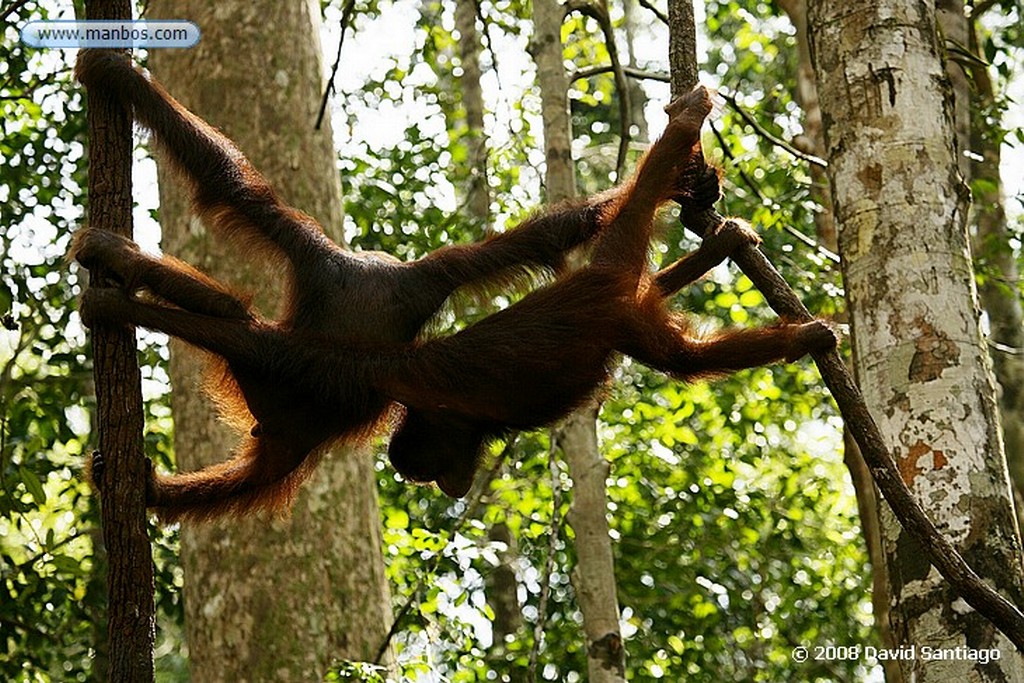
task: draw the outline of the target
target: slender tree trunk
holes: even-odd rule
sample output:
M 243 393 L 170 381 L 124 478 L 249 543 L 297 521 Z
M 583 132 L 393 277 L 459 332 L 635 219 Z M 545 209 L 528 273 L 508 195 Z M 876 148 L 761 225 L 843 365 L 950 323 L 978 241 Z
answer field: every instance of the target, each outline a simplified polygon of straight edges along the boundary
M 487 170 L 487 141 L 484 125 L 484 101 L 482 92 L 480 58 L 482 49 L 479 34 L 476 27 L 477 11 L 477 0 L 456 0 L 455 25 L 460 35 L 459 50 L 462 74 L 459 80 L 462 92 L 462 101 L 465 112 L 465 124 L 468 130 L 469 164 L 471 176 L 467 192 L 467 208 L 469 215 L 480 222 L 484 232 L 490 231 L 490 195 Z
M 975 229 L 974 255 L 986 265 L 989 275 L 980 286 L 981 299 L 989 320 L 991 340 L 996 344 L 992 352 L 996 377 L 1000 387 L 999 405 L 1006 455 L 1018 502 L 1018 520 L 1024 518 L 1024 441 L 1024 314 L 1017 285 L 1022 278 L 1010 244 L 1000 173 L 1001 142 L 986 121 L 986 115 L 995 98 L 994 88 L 986 66 L 975 66 L 973 83 L 977 95 L 972 101 L 970 149 L 980 158 L 971 162 L 970 171 L 975 190 L 972 216 Z M 976 26 L 969 27 L 968 41 L 973 53 L 978 54 Z
M 100 491 L 103 543 L 107 558 L 107 634 L 105 672 L 108 681 L 140 682 L 154 679 L 153 650 L 155 627 L 152 560 L 145 501 L 148 468 L 143 453 L 143 409 L 134 328 L 97 325 L 92 330 L 93 358 L 99 432 L 99 450 L 105 462 L 102 469 L 93 469 L 93 478 Z M 104 228 L 131 238 L 133 232 L 131 175 L 133 146 L 131 114 L 109 99 L 96 95 L 89 97 L 87 110 L 89 145 L 88 219 L 91 226 Z M 125 0 L 91 0 L 86 3 L 86 19 L 131 19 L 133 6 Z M 89 287 L 108 286 L 103 271 L 90 272 Z
M 592 405 L 578 411 L 566 420 L 557 439 L 568 464 L 573 482 L 573 501 L 568 519 L 576 534 L 577 567 L 572 578 L 583 617 L 588 657 L 588 680 L 592 683 L 624 681 L 625 652 L 621 638 L 611 542 L 607 520 L 606 480 L 609 466 L 598 450 L 596 432 L 597 406 Z M 563 63 L 563 50 L 560 34 L 564 13 L 557 0 L 533 0 L 534 35 L 531 49 L 537 65 L 541 94 L 546 154 L 546 200 L 551 203 L 571 198 L 577 193 L 571 152 L 571 127 L 567 99 L 568 85 Z
M 620 631 L 614 561 L 607 517 L 606 483 L 610 470 L 609 462 L 600 454 L 596 433 L 597 405 L 580 409 L 565 422 L 558 439 L 573 481 L 572 501 L 567 520 L 574 530 L 577 564 L 571 576 L 584 620 L 584 629 L 587 637 L 588 681 L 599 683 L 625 681 L 625 650 Z
M 455 24 L 459 34 L 459 51 L 462 73 L 459 81 L 468 135 L 470 178 L 466 191 L 466 211 L 488 234 L 491 230 L 490 217 L 491 196 L 488 181 L 488 144 L 484 123 L 485 102 L 483 96 L 480 61 L 482 52 L 480 35 L 477 29 L 477 0 L 456 0 Z M 506 637 L 516 634 L 522 624 L 521 606 L 518 599 L 518 584 L 512 564 L 516 555 L 516 539 L 505 524 L 498 524 L 487 531 L 490 540 L 506 543 L 506 550 L 498 554 L 499 564 L 485 577 L 488 602 L 494 613 L 492 624 L 495 650 L 492 654 L 497 655 L 504 651 Z
M 988 315 L 994 370 L 1000 390 L 998 400 L 1005 451 L 1015 498 L 1018 528 L 1024 518 L 1024 369 L 1024 353 L 1015 353 L 1013 349 L 1024 349 L 1024 320 L 1018 289 L 1012 285 L 1020 280 L 1007 229 L 1000 173 L 1000 144 L 987 121 L 987 112 L 994 100 L 992 85 L 983 57 L 979 55 L 979 64 L 973 68 L 973 84 L 960 63 L 948 58 L 947 50 L 946 70 L 953 88 L 955 129 L 960 173 L 974 190 L 974 201 L 969 215 L 974 237 L 972 246 L 976 264 L 981 264 L 986 272 L 979 287 L 981 302 Z M 956 0 L 940 0 L 937 4 L 937 21 L 946 44 L 977 53 L 974 20 L 965 16 L 963 3 Z
M 321 679 L 334 659 L 372 660 L 392 621 L 382 560 L 375 478 L 368 453 L 338 452 L 327 457 L 301 492 L 289 518 L 230 521 L 182 529 L 182 562 L 185 573 L 186 628 L 193 679 L 203 681 L 292 681 Z M 315 216 L 337 241 L 341 236 L 342 206 L 329 117 L 319 131 L 313 130 L 322 90 L 318 3 L 265 0 L 214 3 L 162 0 L 151 5 L 150 16 L 189 19 L 202 27 L 203 41 L 193 50 L 154 52 L 153 70 L 176 98 L 231 136 L 286 201 Z M 250 262 L 208 233 L 188 210 L 182 190 L 169 173 L 161 173 L 161 214 L 166 250 L 255 295 L 256 306 L 267 314 L 274 314 L 283 281 L 270 275 L 277 264 Z M 181 471 L 227 459 L 238 438 L 217 421 L 211 404 L 198 390 L 202 359 L 179 343 L 172 343 L 171 372 L 176 451 Z
M 801 150 L 818 156 L 824 153 L 824 132 L 807 31 L 807 0 L 779 0 L 779 4 L 789 17 L 796 30 L 798 55 L 797 90 L 796 97 L 804 113 L 803 124 L 804 132 L 794 141 Z M 821 243 L 834 251 L 837 247 L 837 241 L 831 197 L 827 174 L 820 166 L 811 164 L 809 169 L 813 184 L 812 197 L 823 209 L 815 215 L 816 232 Z
M 630 138 L 638 143 L 645 143 L 649 141 L 649 133 L 645 110 L 648 98 L 639 78 L 628 79 L 630 109 L 632 116 L 631 124 L 636 132 Z M 625 39 L 627 64 L 634 67 L 639 68 L 635 52 L 635 46 L 637 42 L 636 34 L 640 27 L 640 23 L 637 18 L 637 0 L 625 0 L 622 4 L 623 18 L 623 27 Z
M 948 85 L 938 51 L 934 4 L 896 0 L 850 0 L 840 3 L 812 0 L 809 5 L 809 28 L 823 116 L 857 370 L 866 399 L 890 444 L 904 480 L 981 576 L 1019 605 L 1023 594 L 1020 553 L 997 421 L 992 378 L 976 315 L 977 302 L 965 227 L 967 196 L 957 173 Z M 882 505 L 881 528 L 892 599 L 893 635 L 899 644 L 945 648 L 999 649 L 1000 659 L 982 666 L 977 660 L 909 658 L 900 662 L 904 677 L 915 681 L 1010 680 L 1024 675 L 1020 654 L 986 619 L 966 608 L 926 560 L 922 549 L 898 524 L 887 505 Z

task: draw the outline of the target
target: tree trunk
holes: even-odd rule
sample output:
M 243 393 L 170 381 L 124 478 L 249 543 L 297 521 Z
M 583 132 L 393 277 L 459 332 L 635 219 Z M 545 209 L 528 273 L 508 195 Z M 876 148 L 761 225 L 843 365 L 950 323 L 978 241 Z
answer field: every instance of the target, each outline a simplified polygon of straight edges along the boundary
M 972 214 L 975 230 L 975 256 L 988 266 L 989 275 L 980 286 L 981 300 L 989 319 L 991 341 L 996 342 L 992 353 L 996 378 L 1000 386 L 999 405 L 1007 461 L 1019 504 L 1024 501 L 1024 314 L 1016 284 L 1020 282 L 1020 272 L 1010 244 L 1011 233 L 1008 229 L 1000 174 L 1001 146 L 999 139 L 987 125 L 985 115 L 995 99 L 992 81 L 986 66 L 980 65 L 974 67 L 974 85 L 977 95 L 973 100 L 970 148 L 978 157 L 969 166 L 976 193 Z M 971 26 L 968 39 L 972 52 L 978 54 L 976 26 Z M 1024 509 L 1018 509 L 1018 520 L 1024 518 Z
M 858 377 L 868 403 L 894 453 L 903 478 L 980 575 L 1019 605 L 1023 594 L 1020 553 L 997 422 L 993 382 L 976 315 L 977 301 L 965 227 L 967 196 L 957 172 L 948 84 L 938 52 L 934 6 L 924 3 L 866 0 L 836 3 L 811 0 L 809 26 L 823 118 Z M 881 530 L 891 589 L 893 636 L 899 644 L 943 648 L 945 652 L 998 648 L 1002 657 L 985 665 L 969 658 L 928 659 L 922 656 L 900 660 L 904 678 L 920 681 L 1005 680 L 1024 675 L 1021 657 L 996 627 L 964 605 L 930 565 L 918 544 L 900 527 L 887 505 L 881 507 Z
M 627 81 L 629 90 L 629 98 L 631 117 L 630 123 L 634 130 L 631 139 L 639 143 L 648 143 L 650 138 L 645 111 L 648 99 L 640 79 L 630 77 Z M 622 7 L 623 14 L 622 27 L 625 40 L 627 64 L 635 68 L 640 68 L 635 52 L 636 34 L 641 26 L 638 16 L 636 0 L 624 0 Z
M 103 543 L 107 559 L 107 634 L 105 672 L 108 681 L 151 681 L 154 675 L 153 650 L 155 631 L 152 556 L 148 533 L 145 497 L 148 469 L 143 453 L 144 417 L 134 328 L 97 325 L 91 330 L 100 450 L 103 457 L 103 469 L 93 469 L 93 478 L 100 491 Z M 109 99 L 97 95 L 89 98 L 87 110 L 89 148 L 88 223 L 132 238 L 132 123 L 130 113 Z M 133 6 L 124 0 L 91 0 L 86 3 L 87 19 L 131 19 Z M 90 287 L 107 286 L 105 273 L 99 270 L 90 273 Z
M 566 420 L 557 439 L 568 465 L 573 482 L 573 500 L 568 519 L 576 534 L 577 567 L 572 577 L 583 618 L 588 660 L 588 680 L 592 683 L 624 681 L 625 652 L 621 638 L 611 542 L 607 519 L 606 480 L 609 466 L 598 450 L 596 428 L 597 406 L 593 405 L 578 411 Z M 544 128 L 546 167 L 545 181 L 547 203 L 553 203 L 574 197 L 576 193 L 574 169 L 571 152 L 572 133 L 567 100 L 568 84 L 564 68 L 561 32 L 563 9 L 557 0 L 533 0 L 534 37 L 531 48 L 538 70 Z
M 291 516 L 285 519 L 248 519 L 182 529 L 182 562 L 185 573 L 186 630 L 193 679 L 204 681 L 287 681 L 321 679 L 333 659 L 371 660 L 384 638 L 391 620 L 382 553 L 373 463 L 368 453 L 338 452 L 325 458 L 296 501 Z M 154 72 L 184 104 L 232 137 L 287 202 L 315 216 L 337 241 L 341 238 L 342 205 L 329 118 L 318 132 L 314 128 L 322 91 L 319 5 L 310 2 L 278 3 L 273 0 L 213 3 L 163 0 L 152 4 L 150 16 L 189 19 L 202 27 L 203 39 L 194 50 L 153 52 Z M 206 231 L 189 211 L 182 191 L 168 172 L 161 174 L 161 214 L 166 250 L 225 281 L 255 293 L 255 305 L 266 314 L 274 314 L 283 281 L 268 274 L 268 263 L 251 263 Z M 198 391 L 202 363 L 195 353 L 172 341 L 171 374 L 178 469 L 191 470 L 226 459 L 239 437 L 217 421 L 211 403 Z
M 466 203 L 468 214 L 481 224 L 484 234 L 490 230 L 490 195 L 487 171 L 487 140 L 484 127 L 484 104 L 481 81 L 480 55 L 482 50 L 479 35 L 476 28 L 476 0 L 456 0 L 455 24 L 459 34 L 459 51 L 462 73 L 459 82 L 461 86 L 463 107 L 465 111 L 465 125 L 468 130 L 468 158 L 471 177 L 467 191 Z
M 480 61 L 482 47 L 477 25 L 477 0 L 456 0 L 455 25 L 459 35 L 459 52 L 462 74 L 459 79 L 468 138 L 470 179 L 465 190 L 467 214 L 481 227 L 484 234 L 491 233 L 490 212 L 491 195 L 488 180 L 488 144 L 484 123 L 485 104 L 482 90 Z M 498 655 L 504 651 L 506 637 L 514 635 L 522 625 L 521 606 L 518 599 L 518 584 L 513 563 L 516 553 L 516 539 L 505 524 L 498 524 L 488 530 L 488 539 L 506 543 L 506 550 L 498 554 L 499 562 L 485 578 L 488 603 L 495 614 L 492 622 L 494 649 L 493 654 Z M 453 121 L 453 125 L 460 125 L 459 121 Z
M 889 586 L 880 533 L 878 507 L 879 493 L 858 446 L 848 428 L 844 426 L 843 441 L 844 464 L 848 467 L 854 488 L 862 531 L 872 571 L 872 603 L 874 619 L 883 647 L 892 648 L 894 644 L 889 621 Z M 804 113 L 803 122 L 804 133 L 794 141 L 802 151 L 824 158 L 826 154 L 823 124 L 807 29 L 807 0 L 780 0 L 779 4 L 795 26 L 798 52 L 797 99 Z M 815 215 L 816 232 L 819 242 L 832 251 L 839 252 L 831 194 L 826 169 L 810 163 L 810 174 L 812 181 L 811 195 L 822 208 Z M 900 683 L 901 674 L 898 663 L 892 659 L 881 662 L 888 683 Z M 848 323 L 847 311 L 843 311 L 838 322 Z

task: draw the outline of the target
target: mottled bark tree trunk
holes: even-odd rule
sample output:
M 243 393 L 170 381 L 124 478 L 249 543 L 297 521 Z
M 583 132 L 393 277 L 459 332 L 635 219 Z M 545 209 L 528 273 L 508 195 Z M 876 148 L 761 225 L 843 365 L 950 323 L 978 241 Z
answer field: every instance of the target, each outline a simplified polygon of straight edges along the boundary
M 889 621 L 889 586 L 881 540 L 878 509 L 879 493 L 861 453 L 848 428 L 844 427 L 843 436 L 844 462 L 849 470 L 854 487 L 864 540 L 872 568 L 872 602 L 874 617 L 881 641 L 886 648 L 894 646 Z M 821 158 L 826 156 L 824 130 L 807 29 L 807 0 L 780 0 L 779 4 L 789 17 L 796 29 L 798 54 L 797 99 L 803 111 L 803 134 L 794 141 L 801 150 Z M 826 169 L 812 163 L 809 169 L 812 181 L 812 197 L 822 208 L 815 216 L 816 232 L 819 242 L 832 251 L 839 252 L 830 187 Z M 882 661 L 888 683 L 897 683 L 902 679 L 898 663 L 893 660 Z M 843 311 L 838 322 L 848 322 L 848 315 Z
M 903 478 L 979 574 L 1019 605 L 1023 594 L 1020 552 L 998 427 L 991 369 L 978 326 L 976 295 L 965 226 L 968 197 L 957 172 L 948 81 L 938 51 L 934 4 L 896 0 L 850 0 L 840 3 L 812 0 L 809 5 L 809 30 L 823 116 L 858 378 L 866 399 L 894 453 Z M 917 543 L 900 527 L 887 505 L 882 505 L 881 528 L 892 599 L 893 634 L 898 644 L 947 648 L 999 648 L 1002 658 L 986 665 L 967 659 L 927 660 L 921 656 L 900 661 L 904 677 L 920 681 L 977 680 L 1015 680 L 1024 674 L 1019 653 L 989 622 L 965 606 L 929 564 Z
M 193 679 L 205 681 L 287 681 L 320 679 L 334 658 L 372 660 L 392 621 L 382 558 L 375 480 L 371 457 L 366 452 L 336 452 L 327 457 L 303 489 L 288 519 L 248 519 L 182 529 L 182 562 L 185 572 L 186 629 Z M 192 0 L 152 2 L 150 17 L 189 19 L 201 26 L 202 42 L 193 50 L 154 52 L 153 71 L 182 102 L 231 137 L 276 188 L 284 200 L 315 216 L 336 241 L 341 239 L 342 205 L 329 118 L 318 132 L 314 127 L 322 90 L 319 5 L 311 2 L 278 3 L 273 0 L 209 3 Z M 166 250 L 255 295 L 255 305 L 266 314 L 274 315 L 284 279 L 274 276 L 276 264 L 251 261 L 210 234 L 189 211 L 183 193 L 169 173 L 161 173 L 161 216 Z M 198 391 L 203 358 L 176 342 L 172 344 L 171 372 L 176 451 L 180 470 L 189 470 L 226 459 L 238 438 L 216 419 L 211 403 Z
M 596 431 L 597 406 L 591 405 L 578 411 L 566 420 L 557 438 L 573 478 L 573 503 L 568 517 L 576 536 L 577 566 L 572 576 L 584 622 L 588 657 L 588 680 L 594 683 L 624 681 L 625 653 L 621 637 L 611 541 L 607 519 L 606 481 L 609 465 L 598 449 Z M 537 67 L 541 93 L 546 159 L 546 201 L 552 203 L 571 198 L 577 193 L 571 151 L 571 125 L 567 101 L 568 84 L 563 63 L 563 48 L 560 35 L 564 12 L 557 0 L 533 0 L 534 35 L 531 48 Z

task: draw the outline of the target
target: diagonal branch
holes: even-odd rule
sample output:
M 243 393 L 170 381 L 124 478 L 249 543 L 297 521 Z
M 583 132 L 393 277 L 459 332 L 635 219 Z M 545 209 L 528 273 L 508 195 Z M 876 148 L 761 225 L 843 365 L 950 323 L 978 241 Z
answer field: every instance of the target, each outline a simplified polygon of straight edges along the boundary
M 785 150 L 797 158 L 822 168 L 827 168 L 827 162 L 816 155 L 809 154 L 801 151 L 788 142 L 770 132 L 748 112 L 741 106 L 734 96 L 726 95 L 719 91 L 719 93 L 740 116 L 743 120 L 753 127 L 758 134 L 773 144 Z
M 932 564 L 969 604 L 999 628 L 1020 650 L 1024 650 L 1024 616 L 1019 609 L 985 583 L 966 563 L 955 548 L 936 528 L 902 478 L 878 428 L 859 390 L 837 351 L 813 354 L 823 380 L 835 399 L 843 419 L 860 448 L 873 478 L 902 525 L 923 548 Z M 767 302 L 778 315 L 794 321 L 810 321 L 812 316 L 765 255 L 753 245 L 745 245 L 734 254 L 733 260 L 763 294 Z M 686 222 L 685 227 L 702 236 L 709 228 L 725 219 L 712 209 L 701 214 Z
M 669 16 L 660 10 L 649 0 L 638 0 L 639 4 L 653 13 L 659 21 L 667 25 L 669 24 Z

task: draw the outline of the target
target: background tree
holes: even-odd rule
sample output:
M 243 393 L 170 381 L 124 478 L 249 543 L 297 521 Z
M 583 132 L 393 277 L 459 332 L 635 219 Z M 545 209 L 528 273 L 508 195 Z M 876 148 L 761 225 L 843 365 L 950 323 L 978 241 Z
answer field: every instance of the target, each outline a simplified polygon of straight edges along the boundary
M 1007 41 L 1020 43 L 1020 25 L 1008 24 L 1001 18 L 991 22 L 996 28 L 985 29 L 986 15 L 976 12 L 966 19 L 967 54 L 963 55 L 958 44 L 948 45 L 947 52 L 956 69 L 967 70 L 970 76 L 969 99 L 969 140 L 964 143 L 970 150 L 967 178 L 971 185 L 973 202 L 971 216 L 974 255 L 981 302 L 988 316 L 990 351 L 1000 391 L 998 397 L 1005 452 L 1018 499 L 1018 521 L 1024 508 L 1024 352 L 1024 312 L 1021 293 L 1024 289 L 1020 265 L 1020 227 L 1008 218 L 1001 174 L 1002 148 L 1006 143 L 1020 145 L 1020 130 L 1013 139 L 1001 124 L 1010 105 L 1006 92 L 1008 82 L 1016 73 L 1013 64 L 1007 61 Z M 989 14 L 995 14 L 999 8 L 989 6 Z
M 975 312 L 976 298 L 965 224 L 968 197 L 957 172 L 950 101 L 946 97 L 934 8 L 925 4 L 865 3 L 858 7 L 811 2 L 809 16 L 843 260 L 844 279 L 854 332 L 855 360 L 861 384 L 907 482 L 980 573 L 1020 605 L 1022 582 L 1020 547 L 998 431 L 992 379 Z M 881 528 L 894 607 L 890 614 L 898 643 L 998 647 L 1004 652 L 997 669 L 971 661 L 901 662 L 904 675 L 921 681 L 976 676 L 996 681 L 1021 669 L 1018 652 L 979 614 L 953 615 L 951 589 L 923 559 L 920 550 L 883 506 Z M 902 46 L 896 62 L 890 47 L 895 44 Z
M 391 622 L 380 545 L 379 516 L 371 462 L 364 453 L 334 453 L 319 467 L 286 519 L 255 519 L 183 528 L 181 560 L 184 571 L 186 626 L 192 675 L 199 680 L 296 680 L 324 674 L 335 658 L 371 659 Z M 321 50 L 318 38 L 320 19 L 307 3 L 209 3 L 153 2 L 147 16 L 185 18 L 202 27 L 203 39 L 196 49 L 153 53 L 151 67 L 170 92 L 233 139 L 287 202 L 309 212 L 329 230 L 338 230 L 343 221 L 330 124 L 313 130 L 322 90 Z M 268 264 L 251 261 L 206 233 L 187 209 L 184 194 L 170 173 L 162 173 L 160 213 L 166 249 L 216 276 L 256 293 L 256 306 L 274 315 L 282 280 L 267 276 Z M 185 471 L 223 460 L 237 442 L 237 435 L 218 423 L 207 398 L 199 392 L 202 357 L 173 341 L 170 367 L 177 467 Z

